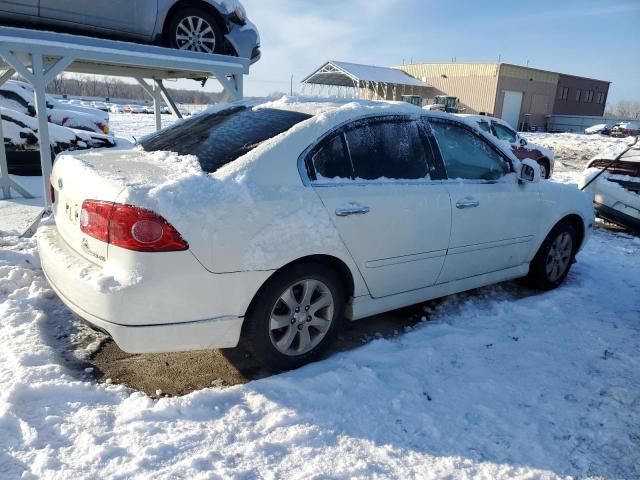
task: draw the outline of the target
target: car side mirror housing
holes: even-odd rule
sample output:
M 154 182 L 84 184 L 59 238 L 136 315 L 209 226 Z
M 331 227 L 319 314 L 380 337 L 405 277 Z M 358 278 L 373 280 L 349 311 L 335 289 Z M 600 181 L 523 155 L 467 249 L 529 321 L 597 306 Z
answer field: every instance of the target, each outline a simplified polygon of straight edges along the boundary
M 520 146 L 524 147 L 525 146 L 528 144 L 527 140 L 523 138 L 520 138 L 519 140 Z
M 519 181 L 522 183 L 537 183 L 541 181 L 541 172 L 540 165 L 536 162 L 530 159 L 524 159 L 521 163 L 520 171 L 518 177 Z

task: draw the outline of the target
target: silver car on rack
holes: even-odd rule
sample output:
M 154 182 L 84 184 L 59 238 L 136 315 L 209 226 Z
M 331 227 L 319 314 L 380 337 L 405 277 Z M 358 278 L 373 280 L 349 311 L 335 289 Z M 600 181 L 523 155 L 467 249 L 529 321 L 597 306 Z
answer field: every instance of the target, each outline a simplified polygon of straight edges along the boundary
M 248 20 L 245 9 L 238 0 L 114 0 L 106 2 L 79 0 L 0 0 L 0 24 L 27 25 L 42 29 L 73 31 L 101 37 L 125 39 L 158 44 L 184 50 L 237 56 L 256 62 L 261 56 L 259 34 L 255 26 Z

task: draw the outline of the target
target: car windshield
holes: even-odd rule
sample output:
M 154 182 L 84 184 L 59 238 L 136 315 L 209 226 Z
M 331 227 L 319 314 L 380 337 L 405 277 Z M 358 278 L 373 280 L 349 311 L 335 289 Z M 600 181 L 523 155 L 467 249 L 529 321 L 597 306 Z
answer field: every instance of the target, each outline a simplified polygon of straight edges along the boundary
M 267 108 L 255 109 L 245 106 L 236 106 L 219 112 L 199 115 L 193 118 L 145 138 L 140 144 L 145 151 L 171 151 L 183 155 L 196 155 L 204 171 L 211 173 L 232 162 L 251 151 L 267 140 L 287 131 L 295 125 L 312 117 L 303 113 Z

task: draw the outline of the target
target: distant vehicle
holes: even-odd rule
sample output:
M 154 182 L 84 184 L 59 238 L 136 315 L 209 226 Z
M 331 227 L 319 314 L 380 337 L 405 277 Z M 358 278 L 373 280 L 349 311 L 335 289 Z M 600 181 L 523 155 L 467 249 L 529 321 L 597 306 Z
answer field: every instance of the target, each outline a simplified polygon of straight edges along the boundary
M 626 138 L 626 137 L 640 135 L 640 120 L 636 121 L 623 122 L 616 124 L 611 130 L 610 135 L 611 137 Z
M 95 100 L 92 104 L 93 108 L 95 108 L 105 112 L 109 112 L 109 107 L 106 102 L 96 101 Z
M 248 59 L 253 63 L 260 59 L 260 39 L 257 29 L 248 19 L 244 8 L 239 0 L 138 0 L 134 2 L 104 2 L 80 0 L 0 0 L 0 19 L 2 23 L 23 24 L 49 30 L 70 30 L 105 38 L 121 38 L 162 45 L 183 50 L 236 56 Z
M 437 96 L 435 99 L 435 103 L 424 107 L 427 110 L 437 111 L 441 111 L 449 113 L 462 113 L 465 109 L 460 106 L 459 98 L 454 96 Z
M 593 199 L 597 216 L 621 226 L 640 232 L 640 147 L 636 147 L 628 152 L 617 162 L 612 165 L 585 190 Z M 591 180 L 614 159 L 603 156 L 598 156 L 590 161 L 579 183 L 580 188 L 584 187 Z
M 4 139 L 9 173 L 17 175 L 41 175 L 41 168 L 40 151 L 37 134 L 38 130 L 38 122 L 34 118 L 14 110 L 6 108 L 0 108 L 3 124 Z M 52 160 L 58 154 L 64 151 L 84 150 L 90 148 L 109 148 L 117 145 L 113 136 L 90 132 L 70 129 L 50 122 L 49 131 L 52 155 Z
M 459 116 L 475 122 L 483 131 L 509 144 L 513 152 L 519 160 L 530 159 L 536 161 L 540 166 L 542 178 L 547 179 L 551 178 L 555 165 L 555 155 L 553 151 L 537 145 L 531 144 L 517 133 L 509 124 L 502 120 L 494 117 L 476 115 L 460 114 Z
M 607 123 L 603 123 L 601 124 L 594 125 L 585 129 L 585 134 L 590 135 L 598 134 L 605 135 L 609 135 L 612 128 L 617 124 Z
M 121 105 L 117 105 L 115 104 L 110 107 L 110 113 L 116 113 L 114 114 L 124 113 L 124 107 Z
M 123 109 L 124 113 L 135 114 L 141 114 L 145 113 L 144 107 L 140 106 L 141 105 L 129 104 L 131 105 L 126 105 Z
M 109 134 L 110 130 L 108 116 L 99 109 L 84 107 L 60 101 L 47 94 L 46 101 L 49 121 L 62 126 L 101 133 Z M 31 116 L 36 116 L 35 100 L 32 86 L 24 82 L 9 80 L 0 87 L 0 105 Z
M 313 100 L 260 104 L 241 102 L 217 112 L 206 112 L 149 136 L 133 150 L 69 156 L 55 164 L 51 179 L 55 223 L 39 230 L 38 243 L 42 268 L 53 289 L 72 311 L 111 336 L 123 350 L 134 353 L 236 347 L 241 341 L 261 363 L 274 370 L 295 368 L 318 358 L 340 330 L 343 314 L 352 320 L 513 278 L 526 277 L 534 287 L 550 291 L 563 283 L 577 254 L 589 238 L 595 215 L 588 197 L 572 186 L 540 181 L 539 165 L 531 160 L 518 161 L 504 145 L 457 116 L 423 110 L 407 104 L 376 102 L 320 102 Z M 173 176 L 179 160 L 165 154 L 188 155 L 179 168 L 189 174 Z

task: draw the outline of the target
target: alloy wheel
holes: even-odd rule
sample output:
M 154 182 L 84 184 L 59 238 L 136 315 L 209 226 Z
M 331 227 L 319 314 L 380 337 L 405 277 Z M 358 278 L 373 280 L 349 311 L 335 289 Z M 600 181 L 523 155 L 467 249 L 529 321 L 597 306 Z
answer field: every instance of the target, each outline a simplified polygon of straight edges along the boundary
M 547 278 L 552 282 L 558 281 L 566 272 L 570 264 L 573 251 L 573 241 L 571 236 L 568 232 L 563 232 L 558 235 L 551 245 L 546 260 L 546 270 Z
M 293 357 L 305 354 L 318 346 L 329 330 L 333 321 L 335 309 L 335 302 L 330 290 L 323 282 L 312 279 L 305 279 L 290 286 L 281 294 L 273 307 L 269 321 L 269 333 L 272 344 L 282 354 Z
M 214 53 L 217 41 L 214 29 L 205 19 L 197 16 L 187 16 L 178 23 L 175 34 L 176 43 L 179 49 L 207 53 Z

